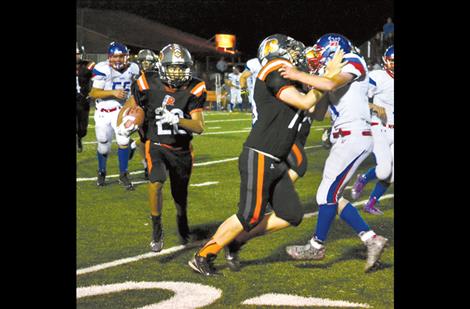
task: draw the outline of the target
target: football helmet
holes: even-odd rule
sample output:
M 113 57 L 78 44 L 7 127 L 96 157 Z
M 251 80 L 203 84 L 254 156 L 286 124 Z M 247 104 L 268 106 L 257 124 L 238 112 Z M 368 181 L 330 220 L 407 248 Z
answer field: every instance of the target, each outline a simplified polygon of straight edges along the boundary
M 348 39 L 342 35 L 335 33 L 329 33 L 320 37 L 313 46 L 307 59 L 309 70 L 316 72 L 318 72 L 321 68 L 325 66 L 328 61 L 331 60 L 335 52 L 340 48 L 346 53 L 356 52 L 356 50 L 349 39 Z
M 393 77 L 394 75 L 394 45 L 390 45 L 386 50 L 383 57 L 382 58 L 384 65 L 385 70 Z
M 281 34 L 275 34 L 267 37 L 262 41 L 258 49 L 257 55 L 260 62 L 263 65 L 273 57 L 280 57 L 286 59 L 290 61 L 296 66 L 301 66 L 306 64 L 304 53 L 305 45 L 301 42 L 296 40 L 291 37 Z
M 174 88 L 180 87 L 192 79 L 192 71 L 193 61 L 190 52 L 184 47 L 178 44 L 167 44 L 160 52 L 159 57 L 157 62 L 157 66 L 162 82 Z
M 123 44 L 116 42 L 111 42 L 108 48 L 108 59 L 110 66 L 117 70 L 122 70 L 128 66 L 129 64 L 129 52 L 128 47 Z
M 153 69 L 157 69 L 155 68 L 157 57 L 157 55 L 152 51 L 148 49 L 143 49 L 138 52 L 137 57 L 137 61 L 140 65 L 143 71 L 148 71 Z

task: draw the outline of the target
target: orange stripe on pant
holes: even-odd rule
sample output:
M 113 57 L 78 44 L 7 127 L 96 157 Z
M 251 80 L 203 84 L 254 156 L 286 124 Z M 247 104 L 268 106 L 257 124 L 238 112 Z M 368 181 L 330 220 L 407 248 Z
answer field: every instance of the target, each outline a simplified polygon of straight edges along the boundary
M 264 155 L 258 153 L 258 164 L 257 162 L 258 168 L 257 175 L 256 204 L 254 212 L 251 221 L 250 219 L 250 224 L 252 224 L 258 221 L 260 213 L 263 195 L 264 173 Z
M 300 150 L 296 144 L 293 144 L 292 149 L 294 153 L 294 154 L 296 157 L 297 163 L 298 161 L 297 166 L 300 166 L 302 162 L 303 158 L 303 157 Z
M 150 140 L 147 140 L 145 144 L 145 155 L 147 163 L 148 168 L 148 172 L 150 173 L 152 169 L 152 160 L 150 154 Z

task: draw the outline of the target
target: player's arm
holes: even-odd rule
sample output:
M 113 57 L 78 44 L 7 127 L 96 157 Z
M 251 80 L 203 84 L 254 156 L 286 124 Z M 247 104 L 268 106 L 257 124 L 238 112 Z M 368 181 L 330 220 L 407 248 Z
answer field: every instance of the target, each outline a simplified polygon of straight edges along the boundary
M 343 60 L 344 52 L 340 50 L 334 55 L 332 60 L 326 66 L 325 74 L 322 76 L 311 75 L 296 69 L 295 67 L 284 65 L 280 69 L 281 76 L 285 78 L 298 81 L 322 91 L 333 91 L 345 85 L 354 79 L 355 75 L 345 72 L 341 72 L 341 70 L 348 62 L 340 62 Z
M 122 89 L 110 90 L 106 90 L 98 88 L 95 87 L 95 81 L 91 90 L 89 94 L 89 96 L 96 99 L 115 98 L 119 99 L 123 99 L 127 97 L 127 92 Z
M 293 86 L 290 86 L 283 88 L 278 97 L 280 100 L 296 108 L 303 110 L 307 110 L 311 108 L 320 101 L 324 94 L 324 93 L 318 90 L 314 89 L 310 90 L 307 94 L 304 94 L 299 91 Z
M 251 71 L 247 70 L 246 70 L 241 74 L 240 79 L 240 86 L 242 89 L 247 87 L 247 79 L 252 75 Z
M 204 129 L 204 119 L 202 109 L 198 109 L 191 112 L 190 111 L 191 119 L 180 118 L 179 122 L 179 126 L 198 134 L 199 134 L 203 133 Z

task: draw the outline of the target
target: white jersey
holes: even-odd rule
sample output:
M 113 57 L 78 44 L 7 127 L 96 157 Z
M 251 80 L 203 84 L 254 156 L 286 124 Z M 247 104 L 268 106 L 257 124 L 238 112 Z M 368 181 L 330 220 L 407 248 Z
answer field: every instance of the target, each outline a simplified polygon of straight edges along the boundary
M 240 78 L 241 74 L 237 74 L 231 73 L 228 76 L 228 78 L 234 87 L 235 86 L 239 88 L 237 88 L 231 87 L 232 91 L 234 89 L 239 90 L 240 84 Z
M 362 57 L 353 53 L 344 54 L 344 60 L 349 63 L 342 68 L 341 72 L 350 73 L 356 77 L 348 84 L 334 91 L 328 93 L 329 106 L 334 128 L 349 128 L 356 127 L 360 128 L 367 127 L 367 123 L 371 121 L 370 112 L 368 105 L 368 96 L 367 96 L 369 84 L 367 65 Z
M 133 80 L 139 76 L 140 70 L 136 63 L 131 62 L 128 68 L 121 73 L 110 66 L 108 61 L 106 60 L 95 65 L 93 69 L 93 75 L 92 79 L 94 88 L 105 90 L 111 90 L 122 89 L 126 91 L 130 94 L 130 88 Z M 96 104 L 103 108 L 111 108 L 119 105 L 123 105 L 127 99 L 119 100 L 115 98 L 109 99 L 97 99 Z
M 373 103 L 384 108 L 386 112 L 387 120 L 387 124 L 394 125 L 394 78 L 389 75 L 385 70 L 374 70 L 369 73 L 369 87 L 368 94 L 369 98 L 373 98 Z M 379 121 L 379 118 L 377 116 L 373 116 L 373 121 Z
M 258 59 L 259 58 L 253 58 L 249 60 L 248 60 L 246 64 L 247 68 L 251 73 L 251 75 L 247 80 L 247 85 L 249 89 L 249 92 L 252 93 L 257 76 L 262 67 Z

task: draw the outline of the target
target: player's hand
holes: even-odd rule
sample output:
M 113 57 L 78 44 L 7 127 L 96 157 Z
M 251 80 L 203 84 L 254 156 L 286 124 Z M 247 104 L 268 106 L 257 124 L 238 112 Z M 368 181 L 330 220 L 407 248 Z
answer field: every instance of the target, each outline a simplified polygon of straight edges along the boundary
M 162 117 L 160 121 L 163 123 L 167 123 L 171 125 L 174 125 L 179 123 L 179 119 L 180 119 L 178 115 L 174 114 L 169 111 L 165 109 L 164 108 Z
M 241 95 L 248 95 L 248 90 L 246 88 L 242 88 L 241 91 Z
M 293 66 L 290 66 L 283 64 L 281 68 L 278 70 L 283 78 L 289 79 L 292 80 L 299 80 L 299 77 L 301 74 L 302 73 Z
M 383 124 L 386 124 L 387 122 L 387 118 L 385 110 L 386 109 L 382 107 L 374 104 L 371 104 L 371 110 L 376 113 L 378 117 L 382 120 Z
M 113 90 L 113 96 L 118 99 L 123 99 L 127 98 L 128 93 L 125 91 L 121 89 L 116 89 L 118 90 Z
M 134 121 L 136 117 L 132 116 L 126 116 L 122 118 L 122 120 L 121 124 L 117 127 L 116 131 L 118 135 L 125 136 L 127 137 L 131 135 L 130 134 L 138 129 L 138 127 L 136 124 L 132 124 L 127 127 L 124 125 L 129 121 Z
M 340 49 L 337 49 L 332 59 L 333 60 L 330 60 L 326 66 L 325 72 L 324 76 L 330 78 L 340 73 L 343 67 L 348 63 L 347 61 L 343 62 L 342 62 L 344 54 L 343 50 L 339 48 Z

